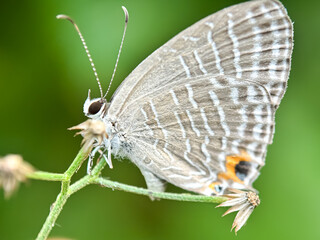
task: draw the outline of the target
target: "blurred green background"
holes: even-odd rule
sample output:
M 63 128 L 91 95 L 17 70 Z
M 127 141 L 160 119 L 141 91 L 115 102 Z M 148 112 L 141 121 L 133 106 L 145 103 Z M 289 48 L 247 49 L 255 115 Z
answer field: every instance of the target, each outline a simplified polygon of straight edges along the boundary
M 193 0 L 166 0 L 158 1 L 136 0 L 126 1 L 120 0 L 34 1 L 2 1 L 0 12 L 0 117 L 0 157 L 9 153 L 19 153 L 37 168 L 45 171 L 62 172 L 68 167 L 79 148 L 81 137 L 73 138 L 73 133 L 66 129 L 84 121 L 82 107 L 89 88 L 98 96 L 98 89 L 90 65 L 77 35 L 69 22 L 54 19 L 56 15 L 62 13 L 70 15 L 75 19 L 83 33 L 91 52 L 105 89 L 113 71 L 123 29 L 123 13 L 120 6 L 125 5 L 130 14 L 128 31 L 112 91 L 116 89 L 119 84 L 142 60 L 176 34 L 198 20 L 225 7 L 241 2 L 237 0 Z M 273 145 L 268 148 L 267 163 L 254 186 L 259 189 L 262 203 L 236 237 L 230 230 L 234 215 L 220 218 L 225 209 L 215 209 L 215 205 L 200 203 L 188 203 L 164 200 L 152 202 L 146 197 L 90 186 L 77 193 L 70 198 L 58 219 L 51 236 L 63 236 L 78 240 L 97 239 L 167 239 L 320 239 L 319 175 L 320 163 L 320 131 L 319 82 L 320 1 L 283 0 L 295 27 L 295 45 L 291 75 L 287 92 L 276 117 L 276 132 Z M 9 200 L 4 200 L 0 189 L 0 240 L 34 239 L 39 231 L 60 188 L 60 184 L 40 181 L 29 181 Z M 145 186 L 144 180 L 135 166 L 128 161 L 114 161 L 114 170 L 105 169 L 103 174 L 111 179 L 137 186 Z M 78 172 L 77 177 L 85 174 L 85 167 Z M 181 191 L 170 185 L 168 191 Z

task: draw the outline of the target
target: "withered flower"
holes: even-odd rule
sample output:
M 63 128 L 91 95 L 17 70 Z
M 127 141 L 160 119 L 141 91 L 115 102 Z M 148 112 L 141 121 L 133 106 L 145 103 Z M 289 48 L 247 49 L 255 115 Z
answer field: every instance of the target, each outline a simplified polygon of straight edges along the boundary
M 259 197 L 256 192 L 250 191 L 247 192 L 236 189 L 229 189 L 231 193 L 229 194 L 223 195 L 229 199 L 216 207 L 231 207 L 222 215 L 224 216 L 228 214 L 233 212 L 238 211 L 238 212 L 235 218 L 232 226 L 231 231 L 235 228 L 235 233 L 237 233 L 242 227 L 246 222 L 253 211 L 260 203 L 260 201 Z
M 24 182 L 28 179 L 27 178 L 26 176 L 34 171 L 34 169 L 29 163 L 25 162 L 21 156 L 19 155 L 11 154 L 4 157 L 0 158 L 0 188 L 2 187 L 4 190 L 5 198 L 8 198 L 18 189 L 20 182 Z
M 76 126 L 69 128 L 69 130 L 82 130 L 79 132 L 75 134 L 78 135 L 82 135 L 83 138 L 82 143 L 86 151 L 93 147 L 93 145 L 95 142 L 99 145 L 101 144 L 104 138 L 108 138 L 108 136 L 106 132 L 105 125 L 101 120 L 97 120 L 89 119 L 88 120 Z

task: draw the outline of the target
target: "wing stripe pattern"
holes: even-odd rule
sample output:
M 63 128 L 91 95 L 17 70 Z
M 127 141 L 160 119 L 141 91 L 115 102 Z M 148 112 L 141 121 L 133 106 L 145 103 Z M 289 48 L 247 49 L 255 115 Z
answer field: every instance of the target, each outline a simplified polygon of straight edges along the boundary
M 197 103 L 196 102 L 193 97 L 193 90 L 190 84 L 186 84 L 185 86 L 187 89 L 188 93 L 188 97 L 190 102 L 195 109 L 199 108 L 198 107 Z
M 283 6 L 276 0 L 256 0 L 233 6 L 218 12 L 202 20 L 179 34 L 152 54 L 131 73 L 115 94 L 108 110 L 108 116 L 118 120 L 121 130 L 125 132 L 128 140 L 132 142 L 137 154 L 131 152 L 129 157 L 137 164 L 144 157 L 151 159 L 147 169 L 156 176 L 185 189 L 207 194 L 209 185 L 218 179 L 219 173 L 227 172 L 226 163 L 227 156 L 239 155 L 245 150 L 251 161 L 250 172 L 241 184 L 245 188 L 249 188 L 258 175 L 258 170 L 264 165 L 267 147 L 272 141 L 274 130 L 274 116 L 286 89 L 290 69 L 293 44 L 293 33 L 292 24 Z M 231 187 L 240 187 L 229 181 L 227 185 Z
M 239 93 L 237 88 L 231 88 L 231 92 L 230 95 L 234 104 L 238 105 L 239 103 L 239 99 L 238 101 L 239 95 Z
M 200 110 L 201 114 L 204 124 L 205 128 L 209 134 L 210 136 L 214 136 L 214 133 L 208 123 L 208 118 L 207 120 L 206 114 L 204 108 L 201 108 Z
M 206 69 L 204 67 L 201 59 L 198 54 L 196 50 L 193 51 L 193 52 L 196 59 L 199 65 L 200 70 L 204 73 L 202 74 L 206 74 L 208 73 Z
M 172 96 L 173 100 L 176 105 L 180 105 L 178 100 L 176 96 L 174 91 L 171 89 L 170 88 L 170 92 Z
M 166 129 L 162 127 L 161 123 L 160 123 L 158 114 L 154 105 L 151 99 L 150 104 L 151 108 L 154 115 L 154 119 L 156 120 L 157 124 L 157 125 L 161 130 L 163 134 L 165 140 L 167 140 L 168 136 L 168 133 Z
M 190 78 L 191 76 L 189 68 L 185 62 L 182 56 L 180 54 L 179 57 L 181 64 L 183 67 L 185 71 L 187 78 Z
M 234 62 L 234 66 L 236 70 L 237 74 L 236 75 L 237 78 L 241 78 L 242 74 L 242 70 L 240 64 L 239 65 L 240 59 L 240 52 L 238 48 L 239 47 L 239 43 L 237 38 L 235 34 L 234 33 L 233 29 L 234 23 L 231 18 L 233 17 L 232 13 L 228 13 L 229 20 L 228 21 L 228 34 L 230 38 L 231 39 L 233 44 Z
M 212 35 L 212 31 L 209 31 L 207 35 L 208 41 L 212 48 L 213 54 L 214 52 L 216 67 L 218 70 L 220 74 L 220 75 L 224 75 L 224 71 L 220 63 L 220 61 L 221 61 L 219 56 L 219 52 L 215 43 L 213 40 Z
M 174 114 L 180 127 L 182 133 L 182 137 L 185 138 L 186 138 L 186 132 L 184 128 L 178 113 L 175 111 L 174 110 Z
M 200 132 L 198 128 L 196 127 L 195 126 L 195 121 L 194 123 L 193 118 L 189 110 L 186 110 L 186 112 L 190 122 L 192 130 L 195 132 L 198 137 L 200 137 Z
M 144 126 L 150 131 L 150 135 L 153 136 L 154 135 L 152 130 L 148 124 L 146 122 L 150 121 L 149 120 L 147 115 L 145 111 L 141 108 L 140 109 L 142 113 L 145 118 Z
M 220 102 L 217 96 L 213 91 L 209 91 L 209 94 L 213 102 L 214 106 L 216 106 L 218 111 L 218 113 L 220 117 L 220 122 L 222 127 L 225 132 L 225 134 L 227 137 L 230 136 L 230 130 L 226 122 L 225 121 L 225 114 L 222 107 L 220 106 Z

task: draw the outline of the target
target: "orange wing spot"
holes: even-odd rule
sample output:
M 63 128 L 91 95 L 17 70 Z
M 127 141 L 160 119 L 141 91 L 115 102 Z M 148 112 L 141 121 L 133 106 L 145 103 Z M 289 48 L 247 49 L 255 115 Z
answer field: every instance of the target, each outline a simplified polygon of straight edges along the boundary
M 243 150 L 241 150 L 240 155 L 231 155 L 226 157 L 226 172 L 222 172 L 218 174 L 218 179 L 222 179 L 220 178 L 227 180 L 231 179 L 232 181 L 237 182 L 243 184 L 243 181 L 238 178 L 238 176 L 236 176 L 236 171 L 235 169 L 237 165 L 241 161 L 251 161 L 251 159 L 247 152 Z

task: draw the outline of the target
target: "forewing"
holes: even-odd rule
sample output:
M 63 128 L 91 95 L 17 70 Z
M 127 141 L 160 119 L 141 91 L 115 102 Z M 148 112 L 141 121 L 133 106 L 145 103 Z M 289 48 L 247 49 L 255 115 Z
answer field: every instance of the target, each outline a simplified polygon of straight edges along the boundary
M 143 100 L 151 96 L 161 87 L 179 80 L 194 77 L 208 75 L 216 76 L 223 75 L 251 80 L 262 84 L 270 93 L 273 103 L 277 108 L 285 91 L 290 68 L 291 56 L 293 44 L 292 40 L 293 34 L 291 21 L 287 15 L 286 10 L 279 1 L 259 0 L 242 3 L 222 10 L 199 21 L 176 36 L 157 50 L 147 58 L 126 78 L 113 96 L 108 114 L 118 118 L 127 119 L 129 113 Z

